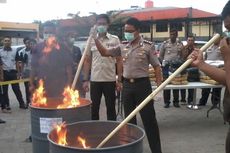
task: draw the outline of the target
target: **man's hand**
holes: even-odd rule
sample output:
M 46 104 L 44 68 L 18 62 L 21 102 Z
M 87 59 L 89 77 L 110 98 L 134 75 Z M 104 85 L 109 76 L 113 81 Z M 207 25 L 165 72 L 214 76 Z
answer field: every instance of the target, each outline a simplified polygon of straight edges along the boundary
M 203 59 L 203 54 L 199 49 L 195 49 L 188 57 L 189 60 L 190 58 L 193 59 L 192 66 L 199 67 L 204 63 L 205 63 Z
M 116 82 L 116 89 L 119 93 L 122 89 L 122 83 L 120 82 Z
M 95 25 L 92 27 L 91 27 L 89 35 L 91 35 L 93 39 L 96 39 L 97 37 L 97 26 Z
M 89 92 L 89 81 L 84 81 L 83 84 L 83 88 L 85 92 Z

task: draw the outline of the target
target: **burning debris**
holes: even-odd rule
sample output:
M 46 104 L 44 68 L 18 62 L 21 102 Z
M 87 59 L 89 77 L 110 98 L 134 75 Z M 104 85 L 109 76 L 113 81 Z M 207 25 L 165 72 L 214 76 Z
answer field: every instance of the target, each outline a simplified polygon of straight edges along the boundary
M 65 123 L 63 122 L 62 124 L 58 125 L 56 125 L 54 129 L 56 134 L 56 143 L 63 146 L 68 146 L 67 137 L 67 128 Z M 76 138 L 76 146 L 82 146 L 82 148 L 86 149 L 91 147 L 86 145 L 86 140 L 80 136 L 76 136 L 77 140 Z
M 58 105 L 57 109 L 58 108 L 71 108 L 76 107 L 80 105 L 79 97 L 79 93 L 78 90 L 74 90 L 69 87 L 67 87 L 66 89 L 65 87 L 63 94 L 64 98 L 63 100 L 63 104 Z
M 47 106 L 47 98 L 45 97 L 44 84 L 43 80 L 39 80 L 39 86 L 33 94 L 32 99 L 32 105 L 38 107 L 42 107 Z
M 64 90 L 63 94 L 64 98 L 63 99 L 62 104 L 58 104 L 57 109 L 70 108 L 78 107 L 81 104 L 79 99 L 79 97 L 80 99 L 78 90 L 74 90 L 69 87 L 66 87 Z M 32 99 L 32 106 L 39 107 L 50 107 L 49 104 L 48 102 L 47 104 L 47 99 L 45 95 L 44 83 L 43 80 L 39 80 L 39 86 L 34 93 Z

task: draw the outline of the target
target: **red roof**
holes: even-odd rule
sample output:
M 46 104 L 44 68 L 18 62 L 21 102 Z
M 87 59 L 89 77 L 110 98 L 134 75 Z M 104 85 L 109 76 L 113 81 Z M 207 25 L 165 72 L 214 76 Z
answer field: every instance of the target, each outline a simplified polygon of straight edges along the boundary
M 123 13 L 122 14 L 122 15 L 135 17 L 136 18 L 142 21 L 147 20 L 152 20 L 150 19 L 157 20 L 173 19 L 186 18 L 187 18 L 190 11 L 190 9 L 192 9 L 192 18 L 197 18 L 210 17 L 214 17 L 219 15 L 212 13 L 196 9 L 192 8 L 173 8 L 159 9 L 152 8 L 150 9 L 137 10 L 131 11 L 127 11 Z

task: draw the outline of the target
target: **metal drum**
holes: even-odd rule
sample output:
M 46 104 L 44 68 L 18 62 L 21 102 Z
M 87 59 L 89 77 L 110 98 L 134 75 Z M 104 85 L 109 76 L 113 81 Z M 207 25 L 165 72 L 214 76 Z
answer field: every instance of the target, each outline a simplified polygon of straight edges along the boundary
M 145 133 L 143 129 L 135 125 L 131 124 L 127 124 L 118 131 L 102 148 L 96 148 L 103 139 L 114 129 L 119 125 L 119 122 L 109 121 L 85 121 L 77 123 L 69 124 L 66 127 L 67 134 L 66 135 L 67 145 L 64 146 L 57 143 L 57 133 L 54 128 L 48 135 L 48 139 L 50 144 L 50 153 L 143 153 L 143 140 Z M 83 148 L 81 144 L 77 140 L 78 135 L 82 137 L 86 140 L 86 145 L 91 148 Z
M 80 106 L 74 108 L 70 108 L 58 109 L 55 107 L 62 102 L 62 100 L 58 98 L 54 98 L 52 99 L 48 99 L 48 104 L 50 105 L 45 108 L 35 107 L 31 105 L 30 107 L 31 109 L 31 123 L 32 137 L 33 153 L 49 153 L 49 143 L 47 139 L 47 135 L 56 123 L 66 122 L 67 123 L 74 123 L 74 122 L 90 120 L 91 118 L 91 101 L 83 98 L 80 98 L 80 102 L 81 102 Z

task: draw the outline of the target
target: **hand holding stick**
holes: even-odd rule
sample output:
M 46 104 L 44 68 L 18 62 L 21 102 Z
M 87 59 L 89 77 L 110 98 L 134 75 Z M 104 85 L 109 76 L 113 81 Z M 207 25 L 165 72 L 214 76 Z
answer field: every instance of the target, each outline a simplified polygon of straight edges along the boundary
M 102 147 L 113 135 L 117 132 L 127 123 L 142 109 L 145 105 L 149 103 L 149 101 L 153 99 L 155 95 L 159 93 L 162 89 L 163 90 L 166 85 L 170 83 L 173 78 L 174 78 L 180 73 L 187 67 L 192 63 L 193 59 L 189 59 L 185 62 L 172 74 L 158 87 L 137 107 L 115 128 L 98 146 L 96 147 L 98 148 Z M 220 36 L 221 35 L 217 34 L 203 46 L 200 49 L 201 53 L 202 52 L 209 48 Z

